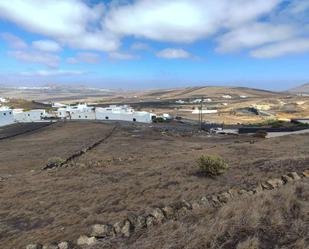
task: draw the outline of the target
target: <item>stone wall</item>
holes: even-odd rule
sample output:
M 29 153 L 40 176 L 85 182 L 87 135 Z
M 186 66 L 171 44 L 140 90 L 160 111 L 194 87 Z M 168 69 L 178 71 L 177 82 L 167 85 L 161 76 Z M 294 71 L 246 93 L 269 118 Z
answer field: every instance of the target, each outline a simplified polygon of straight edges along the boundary
M 103 240 L 107 240 L 121 237 L 126 238 L 130 237 L 133 233 L 140 232 L 150 227 L 158 225 L 170 220 L 175 220 L 193 210 L 204 207 L 219 207 L 234 199 L 243 198 L 247 196 L 259 194 L 263 191 L 270 191 L 287 184 L 293 183 L 302 179 L 309 179 L 309 169 L 300 174 L 293 172 L 283 175 L 279 178 L 269 179 L 259 184 L 255 187 L 251 189 L 235 189 L 233 188 L 227 191 L 209 196 L 204 196 L 196 200 L 190 201 L 183 200 L 161 208 L 155 208 L 145 215 L 133 214 L 128 215 L 126 219 L 119 221 L 114 224 L 93 224 L 89 229 L 89 234 L 83 235 L 80 236 L 75 243 L 67 241 L 59 242 L 55 242 L 46 245 L 36 244 L 29 244 L 25 249 L 67 249 L 80 248 L 97 243 Z

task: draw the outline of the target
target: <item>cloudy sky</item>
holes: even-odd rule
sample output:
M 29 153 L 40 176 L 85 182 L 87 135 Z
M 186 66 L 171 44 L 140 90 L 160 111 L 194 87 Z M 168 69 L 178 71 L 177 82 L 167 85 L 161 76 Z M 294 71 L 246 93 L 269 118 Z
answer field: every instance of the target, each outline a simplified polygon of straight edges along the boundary
M 0 83 L 20 85 L 54 83 L 73 83 L 112 88 L 148 88 L 196 85 L 238 85 L 272 89 L 285 89 L 298 84 L 309 82 L 309 0 L 120 0 L 9 0 L 0 2 Z

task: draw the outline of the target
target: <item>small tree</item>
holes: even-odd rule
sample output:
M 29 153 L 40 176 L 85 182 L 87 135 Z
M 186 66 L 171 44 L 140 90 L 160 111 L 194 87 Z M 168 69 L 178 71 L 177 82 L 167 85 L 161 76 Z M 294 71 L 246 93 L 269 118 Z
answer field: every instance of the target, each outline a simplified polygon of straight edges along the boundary
M 197 161 L 200 171 L 206 176 L 214 177 L 224 173 L 229 167 L 227 163 L 224 160 L 224 159 L 219 156 L 206 155 L 202 155 Z

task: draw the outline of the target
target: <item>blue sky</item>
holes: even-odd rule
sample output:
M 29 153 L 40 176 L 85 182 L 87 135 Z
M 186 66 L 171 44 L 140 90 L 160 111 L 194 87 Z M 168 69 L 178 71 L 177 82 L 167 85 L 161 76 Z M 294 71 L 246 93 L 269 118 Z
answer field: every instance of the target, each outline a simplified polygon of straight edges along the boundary
M 60 83 L 81 84 L 106 88 L 136 89 L 177 87 L 203 85 L 225 85 L 244 86 L 277 90 L 283 90 L 309 81 L 309 2 L 305 0 L 172 0 L 99 1 L 87 0 L 64 0 L 60 1 L 46 0 L 12 0 L 0 2 L 0 84 L 15 85 L 42 85 L 50 83 Z

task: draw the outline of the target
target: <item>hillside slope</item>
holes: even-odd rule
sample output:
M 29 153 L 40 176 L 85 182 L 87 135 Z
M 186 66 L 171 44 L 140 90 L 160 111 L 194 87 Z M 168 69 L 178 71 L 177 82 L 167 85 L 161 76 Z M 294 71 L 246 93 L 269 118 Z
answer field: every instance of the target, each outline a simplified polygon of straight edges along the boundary
M 305 83 L 307 84 L 304 84 L 300 86 L 290 89 L 289 91 L 293 93 L 302 93 L 309 94 L 309 83 Z

